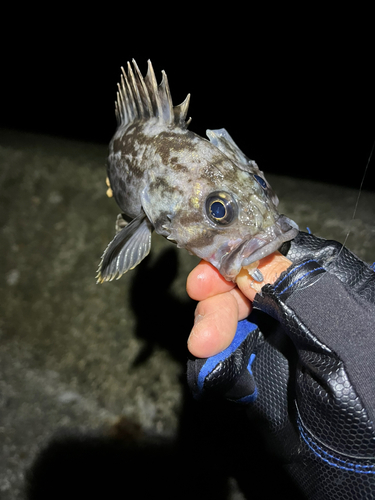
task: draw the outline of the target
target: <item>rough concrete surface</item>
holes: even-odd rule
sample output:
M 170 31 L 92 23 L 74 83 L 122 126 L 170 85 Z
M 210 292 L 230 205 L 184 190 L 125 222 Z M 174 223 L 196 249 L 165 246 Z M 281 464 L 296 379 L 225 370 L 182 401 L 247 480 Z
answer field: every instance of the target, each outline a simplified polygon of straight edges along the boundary
M 186 342 L 195 305 L 185 292 L 186 275 L 198 260 L 157 235 L 153 236 L 152 253 L 142 264 L 119 280 L 101 285 L 95 283 L 95 274 L 102 252 L 113 236 L 115 219 L 118 212 L 115 201 L 106 197 L 105 173 L 106 147 L 37 135 L 0 130 L 0 253 L 0 498 L 5 500 L 45 498 L 148 498 L 163 490 L 163 498 L 212 498 L 238 500 L 250 496 L 249 476 L 264 483 L 264 496 L 286 492 L 292 498 L 293 487 L 275 462 L 271 475 L 267 475 L 270 459 L 262 458 L 263 443 L 246 425 L 241 410 L 221 404 L 197 404 L 192 399 L 185 384 Z M 350 228 L 347 246 L 367 262 L 375 260 L 375 204 L 373 192 L 362 192 L 356 215 L 352 221 L 358 190 L 279 176 L 268 176 L 281 201 L 281 211 L 297 222 L 303 230 L 308 226 L 314 234 L 343 242 Z M 260 458 L 245 466 L 241 458 L 245 449 L 247 456 L 260 454 Z

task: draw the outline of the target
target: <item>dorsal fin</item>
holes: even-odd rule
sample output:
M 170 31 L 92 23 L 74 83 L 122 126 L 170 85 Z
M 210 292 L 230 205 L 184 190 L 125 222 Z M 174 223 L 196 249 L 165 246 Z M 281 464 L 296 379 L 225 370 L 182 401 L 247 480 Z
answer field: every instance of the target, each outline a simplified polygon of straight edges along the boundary
M 133 60 L 133 69 L 129 61 L 127 64 L 127 74 L 122 67 L 121 81 L 118 85 L 117 99 L 115 103 L 115 111 L 118 125 L 123 126 L 138 120 L 146 120 L 156 116 L 159 120 L 167 125 L 174 125 L 179 126 L 185 130 L 192 119 L 186 120 L 190 99 L 190 93 L 180 105 L 174 107 L 172 101 L 166 73 L 162 70 L 162 82 L 158 85 L 150 59 L 148 62 L 148 69 L 146 77 L 143 77 L 134 59 Z
M 226 130 L 227 129 L 222 128 L 222 129 L 213 130 L 207 129 L 206 133 L 211 143 L 215 146 L 230 159 L 237 164 L 240 169 L 254 173 L 255 170 L 259 170 L 258 166 L 254 161 L 249 159 L 240 149 Z

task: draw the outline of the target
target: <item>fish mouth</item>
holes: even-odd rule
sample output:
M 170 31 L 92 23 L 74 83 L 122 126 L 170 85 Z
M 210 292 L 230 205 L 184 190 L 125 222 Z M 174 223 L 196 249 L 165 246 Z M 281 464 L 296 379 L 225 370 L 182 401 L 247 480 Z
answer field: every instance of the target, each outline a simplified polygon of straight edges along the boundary
M 295 238 L 299 231 L 298 225 L 293 221 L 284 215 L 280 215 L 273 226 L 271 226 L 263 232 L 258 234 L 250 239 L 247 239 L 238 245 L 236 249 L 224 256 L 221 262 L 220 271 L 223 276 L 228 280 L 235 281 L 236 276 L 238 275 L 242 267 L 253 263 L 269 255 L 278 249 L 285 242 Z

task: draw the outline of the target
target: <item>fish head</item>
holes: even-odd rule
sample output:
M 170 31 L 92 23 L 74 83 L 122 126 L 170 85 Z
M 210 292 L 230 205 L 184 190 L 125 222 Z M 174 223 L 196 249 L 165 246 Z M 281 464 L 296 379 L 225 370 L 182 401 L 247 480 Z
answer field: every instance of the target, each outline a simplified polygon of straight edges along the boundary
M 175 205 L 174 210 L 169 216 L 170 223 L 163 228 L 168 229 L 168 238 L 176 242 L 178 247 L 185 248 L 191 253 L 211 263 L 228 281 L 234 281 L 243 266 L 251 264 L 275 251 L 286 241 L 293 239 L 298 234 L 298 226 L 284 215 L 280 215 L 277 209 L 278 199 L 271 187 L 254 161 L 248 159 L 239 149 L 225 130 L 207 132 L 211 142 L 210 146 L 216 149 L 215 154 L 199 167 L 184 196 L 180 203 Z

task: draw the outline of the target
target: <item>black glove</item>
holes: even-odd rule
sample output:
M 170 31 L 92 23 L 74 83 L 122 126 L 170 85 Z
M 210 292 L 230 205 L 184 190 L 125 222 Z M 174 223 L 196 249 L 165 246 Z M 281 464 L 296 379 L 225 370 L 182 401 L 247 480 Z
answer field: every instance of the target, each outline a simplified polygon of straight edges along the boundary
M 248 319 L 240 322 L 233 342 L 225 351 L 206 360 L 198 359 L 188 361 L 188 382 L 196 398 L 222 397 L 245 404 L 250 417 L 254 414 L 264 420 L 275 452 L 282 458 L 287 468 L 307 497 L 313 499 L 350 499 L 375 498 L 375 271 L 337 242 L 324 240 L 305 233 L 299 233 L 295 240 L 281 250 L 294 264 L 273 284 L 265 285 L 253 301 L 254 310 Z

